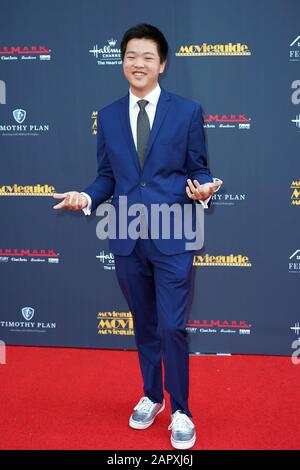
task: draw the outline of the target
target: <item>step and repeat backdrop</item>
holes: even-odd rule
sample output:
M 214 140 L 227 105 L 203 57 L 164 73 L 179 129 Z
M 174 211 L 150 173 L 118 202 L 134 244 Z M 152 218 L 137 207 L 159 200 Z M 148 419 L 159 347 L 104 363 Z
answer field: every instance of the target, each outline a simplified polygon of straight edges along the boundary
M 1 295 L 0 300 L 0 339 L 7 344 L 122 349 L 135 349 L 133 319 L 116 281 L 113 254 L 109 252 L 108 242 L 99 240 L 95 234 L 100 217 L 53 210 L 55 191 L 81 190 L 96 177 L 97 110 L 128 93 L 128 85 L 123 75 L 120 48 L 122 34 L 135 23 L 144 22 L 154 24 L 163 31 L 170 45 L 168 67 L 160 83 L 167 90 L 199 102 L 203 106 L 210 168 L 214 176 L 224 181 L 205 216 L 205 246 L 194 258 L 195 282 L 187 326 L 191 353 L 222 353 L 300 355 L 300 320 L 299 303 L 300 277 L 300 7 L 300 0 L 252 0 L 246 4 L 237 0 L 184 0 L 126 0 L 26 0 L 0 0 L 0 209 L 1 213 L 0 254 Z

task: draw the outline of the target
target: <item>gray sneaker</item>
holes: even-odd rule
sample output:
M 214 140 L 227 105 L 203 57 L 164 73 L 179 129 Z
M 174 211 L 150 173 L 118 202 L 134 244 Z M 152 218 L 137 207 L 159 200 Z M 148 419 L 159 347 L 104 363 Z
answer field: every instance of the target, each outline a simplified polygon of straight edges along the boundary
M 172 420 L 168 428 L 170 431 L 172 428 L 171 439 L 171 443 L 174 448 L 179 449 L 187 449 L 191 448 L 195 444 L 196 438 L 195 427 L 191 419 L 184 413 L 178 410 L 170 416 Z
M 165 406 L 165 402 L 163 399 L 163 403 L 155 403 L 151 401 L 148 397 L 142 397 L 139 402 L 135 407 L 133 412 L 129 420 L 129 427 L 136 429 L 145 429 L 152 425 L 157 415 L 164 410 Z

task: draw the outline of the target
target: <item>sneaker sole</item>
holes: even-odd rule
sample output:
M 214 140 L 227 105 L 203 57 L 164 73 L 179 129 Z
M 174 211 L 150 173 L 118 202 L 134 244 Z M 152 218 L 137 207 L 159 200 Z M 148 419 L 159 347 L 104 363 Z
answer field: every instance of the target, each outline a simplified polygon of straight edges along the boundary
M 165 402 L 163 402 L 163 406 L 160 409 L 156 414 L 152 420 L 145 423 L 138 422 L 133 420 L 132 417 L 130 417 L 129 424 L 130 427 L 134 429 L 145 429 L 151 426 L 155 420 L 155 419 L 159 413 L 161 413 L 165 408 Z
M 178 441 L 174 440 L 171 436 L 171 443 L 174 448 L 181 450 L 189 449 L 189 448 L 193 447 L 196 441 L 196 433 L 193 438 L 189 441 Z

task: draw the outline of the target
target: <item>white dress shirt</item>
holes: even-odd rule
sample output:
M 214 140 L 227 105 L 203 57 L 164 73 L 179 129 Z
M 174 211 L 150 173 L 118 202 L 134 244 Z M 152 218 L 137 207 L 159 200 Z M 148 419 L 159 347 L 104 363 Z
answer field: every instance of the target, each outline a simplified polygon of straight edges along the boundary
M 159 84 L 148 94 L 144 98 L 136 97 L 129 88 L 129 112 L 130 124 L 133 138 L 136 149 L 137 147 L 137 120 L 140 108 L 139 109 L 138 101 L 142 99 L 149 101 L 145 109 L 149 118 L 150 126 L 151 130 L 153 125 L 157 104 L 160 96 L 161 90 Z M 88 200 L 88 206 L 82 210 L 86 216 L 91 214 L 92 202 L 90 196 L 83 192 L 82 193 Z M 204 208 L 208 208 L 207 204 L 210 199 L 210 197 L 204 201 L 199 201 Z

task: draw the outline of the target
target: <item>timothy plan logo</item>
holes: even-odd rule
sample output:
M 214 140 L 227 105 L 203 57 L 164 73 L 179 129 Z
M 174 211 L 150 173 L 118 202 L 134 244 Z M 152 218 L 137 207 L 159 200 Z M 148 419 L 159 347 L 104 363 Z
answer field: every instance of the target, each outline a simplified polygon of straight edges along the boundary
M 17 124 L 9 122 L 0 124 L 0 130 L 3 136 L 37 136 L 41 134 L 49 132 L 49 124 L 39 123 L 34 122 L 23 124 L 27 116 L 27 112 L 23 109 L 19 108 L 12 111 L 12 113 L 14 120 Z
M 21 312 L 23 316 L 26 321 L 30 321 L 33 318 L 34 314 L 34 309 L 31 307 L 25 307 L 21 309 Z
M 56 330 L 56 322 L 52 322 L 45 320 L 38 321 L 32 319 L 35 315 L 35 309 L 31 307 L 27 306 L 22 308 L 21 309 L 21 314 L 23 318 L 15 320 L 11 318 L 9 320 L 7 319 L 0 318 L 0 331 L 9 332 L 9 334 L 17 332 L 18 333 L 29 331 L 32 333 L 45 333 L 51 330 Z
M 18 124 L 22 124 L 24 121 L 26 117 L 26 111 L 21 109 L 15 109 L 13 112 L 13 116 L 16 121 Z
M 6 85 L 4 81 L 2 80 L 0 80 L 0 105 L 3 104 L 3 105 L 6 104 Z

